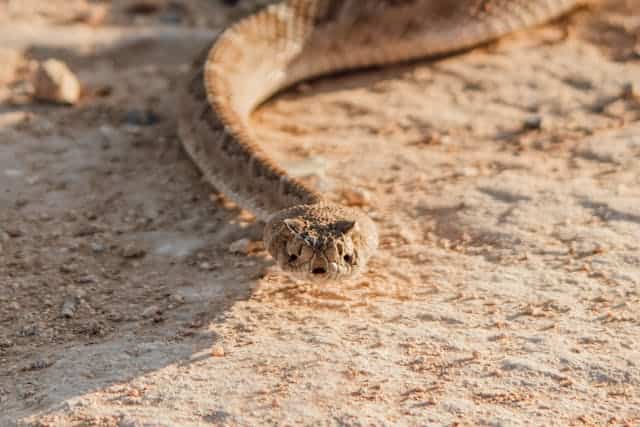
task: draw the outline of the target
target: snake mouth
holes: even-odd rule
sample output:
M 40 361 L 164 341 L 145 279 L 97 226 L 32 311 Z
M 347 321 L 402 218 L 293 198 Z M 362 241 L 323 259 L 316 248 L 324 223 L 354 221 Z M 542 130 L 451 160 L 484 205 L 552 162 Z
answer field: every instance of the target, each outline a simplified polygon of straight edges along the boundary
M 360 271 L 356 269 L 340 267 L 335 263 L 329 263 L 327 267 L 316 267 L 312 269 L 305 274 L 307 280 L 316 283 L 339 281 L 356 278 L 360 275 Z

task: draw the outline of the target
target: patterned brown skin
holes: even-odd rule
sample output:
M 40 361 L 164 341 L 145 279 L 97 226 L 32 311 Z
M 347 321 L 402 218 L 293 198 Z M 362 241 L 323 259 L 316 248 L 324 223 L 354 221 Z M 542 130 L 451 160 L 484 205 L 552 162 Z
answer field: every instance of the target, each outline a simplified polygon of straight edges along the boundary
M 310 280 L 334 280 L 346 277 L 355 277 L 363 271 L 370 256 L 374 253 L 378 243 L 378 234 L 375 224 L 361 211 L 333 204 L 320 203 L 309 205 L 298 205 L 277 212 L 267 223 L 264 230 L 264 241 L 269 252 L 282 270 Z
M 569 11 L 585 0 L 290 0 L 272 6 L 233 25 L 219 35 L 211 49 L 199 57 L 183 96 L 179 132 L 185 149 L 208 181 L 234 201 L 266 223 L 264 237 L 268 250 L 283 270 L 312 280 L 343 280 L 364 271 L 367 262 L 377 248 L 378 236 L 375 225 L 363 212 L 330 203 L 321 194 L 288 175 L 260 147 L 249 125 L 249 117 L 254 108 L 277 92 L 297 82 L 337 71 L 387 64 L 450 53 L 478 45 L 523 28 L 543 23 Z

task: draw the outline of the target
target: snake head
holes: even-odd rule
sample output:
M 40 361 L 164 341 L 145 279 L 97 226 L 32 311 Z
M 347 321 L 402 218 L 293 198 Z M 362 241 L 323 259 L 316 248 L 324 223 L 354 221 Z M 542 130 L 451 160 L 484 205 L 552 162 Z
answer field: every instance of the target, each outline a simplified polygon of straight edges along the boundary
M 323 203 L 315 205 L 300 205 L 275 213 L 265 226 L 264 240 L 268 250 L 283 271 L 313 281 L 325 281 L 342 279 L 356 276 L 363 271 L 369 258 L 377 247 L 377 231 L 372 221 L 360 211 L 337 205 Z

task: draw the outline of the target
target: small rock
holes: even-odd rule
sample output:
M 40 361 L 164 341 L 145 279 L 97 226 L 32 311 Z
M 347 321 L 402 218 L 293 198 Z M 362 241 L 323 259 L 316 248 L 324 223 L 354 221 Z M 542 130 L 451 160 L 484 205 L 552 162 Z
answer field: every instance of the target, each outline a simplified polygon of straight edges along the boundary
M 41 100 L 64 104 L 75 104 L 79 100 L 81 91 L 81 86 L 79 81 L 75 74 L 71 71 L 65 63 L 54 59 L 50 59 L 40 64 L 35 79 L 35 97 Z
M 200 265 L 197 266 L 200 267 L 200 270 L 213 270 L 213 265 L 212 267 L 211 263 L 205 262 L 201 262 Z
M 91 275 L 87 275 L 76 278 L 75 281 L 78 284 L 88 284 L 97 283 L 97 279 L 95 276 Z
M 565 78 L 564 82 L 576 89 L 586 91 L 592 90 L 594 86 L 593 82 L 586 77 L 578 75 L 572 75 Z
M 248 254 L 250 252 L 251 242 L 249 239 L 243 238 L 232 243 L 229 247 L 229 252 L 234 253 Z
M 622 93 L 622 97 L 629 100 L 640 100 L 640 83 L 632 82 L 628 82 L 623 86 Z
M 91 246 L 92 251 L 97 254 L 99 253 L 103 253 L 105 249 L 104 245 L 103 245 L 99 243 L 91 243 L 90 248 Z
M 155 305 L 154 305 L 147 307 L 144 311 L 143 309 L 142 316 L 144 318 L 149 318 L 161 313 L 161 308 Z
M 184 303 L 185 299 L 184 296 L 177 294 L 172 294 L 170 297 L 171 300 L 176 303 L 180 304 Z
M 138 258 L 142 257 L 147 254 L 146 253 L 145 249 L 142 248 L 132 243 L 127 245 L 123 248 L 122 255 L 123 257 L 128 258 Z
M 24 235 L 24 231 L 20 228 L 9 228 L 11 229 L 6 229 L 6 233 L 9 237 L 14 238 L 22 237 Z
M 370 202 L 370 196 L 368 192 L 364 190 L 358 189 L 348 189 L 343 191 L 343 195 L 345 202 L 348 206 L 353 206 L 360 207 L 368 205 Z
M 211 352 L 212 357 L 223 357 L 225 356 L 225 352 L 223 347 L 220 345 L 216 345 L 212 347 Z
M 62 273 L 67 274 L 72 273 L 76 271 L 76 266 L 73 264 L 64 264 L 59 267 L 59 271 Z
M 526 118 L 523 122 L 523 129 L 526 130 L 537 130 L 541 129 L 543 121 L 541 116 L 533 116 Z
M 61 315 L 66 318 L 70 318 L 74 317 L 77 309 L 78 303 L 78 298 L 74 296 L 67 296 L 64 300 L 61 309 Z

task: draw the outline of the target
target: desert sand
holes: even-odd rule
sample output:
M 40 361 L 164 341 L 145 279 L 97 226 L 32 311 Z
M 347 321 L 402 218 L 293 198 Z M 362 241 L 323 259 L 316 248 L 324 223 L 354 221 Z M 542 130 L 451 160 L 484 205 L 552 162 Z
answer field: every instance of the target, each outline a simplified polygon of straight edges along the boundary
M 640 425 L 640 1 L 629 0 L 581 10 L 555 22 L 452 57 L 342 75 L 302 84 L 268 102 L 255 113 L 254 124 L 267 150 L 291 172 L 328 193 L 333 200 L 363 207 L 379 225 L 382 246 L 365 276 L 349 282 L 318 286 L 293 281 L 279 272 L 260 244 L 260 225 L 203 182 L 179 146 L 175 123 L 178 94 L 193 57 L 227 24 L 256 8 L 256 2 L 133 0 L 11 0 L 0 2 L 0 426 L 206 426 L 210 425 L 445 426 L 635 426 Z M 65 62 L 84 88 L 76 105 L 57 105 L 35 99 L 34 78 L 39 62 L 52 58 Z

